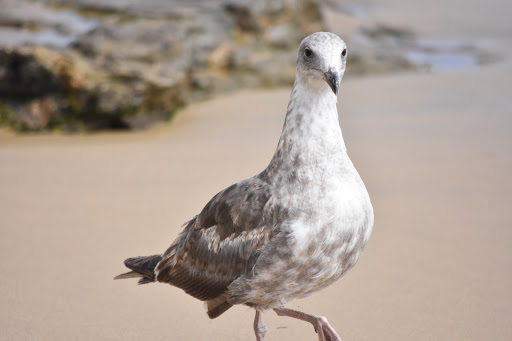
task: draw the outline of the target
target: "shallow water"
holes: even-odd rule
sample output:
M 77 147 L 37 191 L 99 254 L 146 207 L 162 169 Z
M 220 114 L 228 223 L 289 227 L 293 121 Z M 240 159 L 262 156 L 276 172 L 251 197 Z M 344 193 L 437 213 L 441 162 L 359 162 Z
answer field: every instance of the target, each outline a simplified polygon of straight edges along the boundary
M 419 66 L 428 66 L 435 70 L 441 71 L 458 70 L 474 67 L 481 63 L 481 58 L 484 54 L 483 42 L 477 41 L 472 41 L 453 39 L 420 39 L 415 42 L 415 47 L 406 53 L 406 58 L 412 63 Z
M 473 55 L 458 53 L 447 53 L 427 52 L 414 51 L 407 53 L 407 59 L 412 63 L 416 65 L 427 65 L 436 70 L 443 71 L 456 70 L 469 68 L 478 65 L 478 58 Z

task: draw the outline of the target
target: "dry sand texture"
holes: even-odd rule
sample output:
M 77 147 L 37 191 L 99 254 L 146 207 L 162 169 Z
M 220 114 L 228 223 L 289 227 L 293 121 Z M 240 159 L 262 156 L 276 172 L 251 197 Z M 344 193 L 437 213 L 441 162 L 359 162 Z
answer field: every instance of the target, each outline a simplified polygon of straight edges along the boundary
M 375 208 L 376 222 L 373 238 L 359 263 L 344 279 L 314 297 L 294 302 L 289 306 L 326 315 L 345 340 L 512 340 L 512 220 L 509 215 L 512 204 L 512 111 L 510 103 L 511 52 L 510 2 L 422 1 L 400 2 L 396 0 L 383 4 L 368 0 L 370 11 L 360 22 L 388 21 L 414 28 L 422 37 L 487 39 L 502 59 L 494 64 L 444 73 L 419 73 L 346 80 L 342 85 L 340 98 L 341 122 L 350 155 L 367 184 Z M 176 289 L 163 285 L 136 286 L 135 281 L 112 281 L 112 277 L 123 270 L 122 260 L 129 256 L 150 254 L 165 250 L 186 220 L 195 215 L 216 191 L 262 170 L 272 155 L 281 128 L 290 89 L 270 91 L 247 91 L 186 108 L 171 126 L 137 134 L 15 137 L 3 131 L 0 139 L 0 340 L 253 340 L 252 310 L 238 306 L 216 320 L 209 320 L 200 303 Z M 268 340 L 312 340 L 316 338 L 310 325 L 268 313 L 263 317 L 269 328 Z M 332 16 L 334 31 L 342 35 L 344 22 Z

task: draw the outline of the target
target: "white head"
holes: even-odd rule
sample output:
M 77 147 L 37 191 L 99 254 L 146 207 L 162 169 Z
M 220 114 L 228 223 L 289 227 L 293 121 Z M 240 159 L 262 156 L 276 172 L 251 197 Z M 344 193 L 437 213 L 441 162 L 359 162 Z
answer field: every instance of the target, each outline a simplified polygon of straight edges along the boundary
M 337 96 L 340 82 L 345 70 L 347 54 L 346 43 L 335 34 L 328 32 L 318 32 L 310 35 L 303 39 L 299 47 L 298 56 L 296 77 L 298 82 L 316 89 L 321 90 L 330 89 Z

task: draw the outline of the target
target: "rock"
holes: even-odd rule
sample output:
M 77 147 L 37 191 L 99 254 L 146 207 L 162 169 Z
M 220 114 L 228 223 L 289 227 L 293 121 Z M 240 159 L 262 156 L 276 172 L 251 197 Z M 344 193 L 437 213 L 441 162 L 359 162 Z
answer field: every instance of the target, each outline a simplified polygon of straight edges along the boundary
M 283 24 L 270 28 L 267 33 L 266 38 L 269 45 L 275 47 L 283 49 L 289 49 L 294 46 L 296 46 L 298 41 L 300 42 L 301 38 L 300 34 L 292 25 L 288 24 Z
M 45 95 L 49 93 L 55 93 L 60 91 L 61 85 L 57 75 L 40 63 L 34 55 L 29 54 L 25 54 L 18 50 L 8 49 L 0 50 L 0 96 L 7 98 L 31 98 Z
M 30 130 L 37 130 L 47 125 L 50 121 L 54 112 L 58 109 L 58 105 L 55 98 L 51 96 L 47 96 L 40 99 L 36 99 L 29 102 L 24 106 L 18 114 L 19 118 L 22 122 L 22 126 Z
M 229 42 L 224 42 L 226 43 L 221 44 L 218 48 L 214 50 L 212 54 L 209 56 L 208 61 L 209 66 L 214 69 L 229 69 L 234 67 L 234 48 L 233 44 Z
M 67 131 L 86 129 L 141 128 L 160 120 L 169 119 L 182 105 L 246 86 L 284 85 L 292 83 L 294 74 L 283 61 L 295 63 L 297 45 L 302 37 L 323 26 L 318 3 L 311 0 L 258 0 L 252 1 L 234 0 L 227 4 L 221 0 L 187 2 L 163 0 L 142 1 L 120 0 L 106 2 L 98 0 L 44 0 L 37 2 L 26 0 L 4 0 L 0 17 L 0 123 L 21 130 L 51 129 L 59 127 Z
M 259 33 L 261 29 L 250 8 L 246 5 L 239 4 L 235 3 L 227 3 L 224 7 L 227 13 L 231 15 L 234 20 L 235 26 L 239 30 L 248 32 Z
M 347 14 L 364 15 L 365 9 L 358 5 L 356 10 L 347 10 L 352 4 L 339 4 L 329 0 L 206 0 L 185 1 L 181 0 L 39 0 L 3 0 L 0 15 L 0 124 L 18 130 L 62 129 L 66 131 L 127 128 L 139 129 L 173 116 L 179 108 L 189 103 L 245 87 L 290 85 L 294 79 L 297 47 L 303 37 L 315 31 L 326 30 L 322 10 L 336 11 L 335 20 L 344 20 Z M 367 28 L 354 28 L 344 37 L 349 45 L 347 76 L 418 69 L 418 63 L 411 59 L 411 54 L 421 61 L 441 57 L 438 46 L 422 45 L 409 30 L 387 25 L 375 25 Z M 444 55 L 470 53 L 479 64 L 493 58 L 479 49 L 447 49 Z

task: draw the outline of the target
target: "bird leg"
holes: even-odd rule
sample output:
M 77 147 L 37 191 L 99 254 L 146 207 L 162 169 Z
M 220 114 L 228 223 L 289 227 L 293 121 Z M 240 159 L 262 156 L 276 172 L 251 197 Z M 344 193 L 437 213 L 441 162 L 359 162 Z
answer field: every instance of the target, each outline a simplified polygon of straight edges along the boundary
M 263 323 L 261 315 L 262 313 L 258 310 L 256 310 L 254 324 L 254 329 L 257 341 L 264 341 L 265 333 L 266 335 L 267 330 L 266 326 Z
M 306 313 L 296 310 L 291 309 L 281 306 L 273 309 L 277 315 L 282 316 L 286 316 L 302 320 L 310 323 L 314 326 L 316 333 L 317 331 L 319 341 L 341 341 L 341 339 L 334 329 L 328 322 L 326 318 L 322 316 L 306 314 Z

